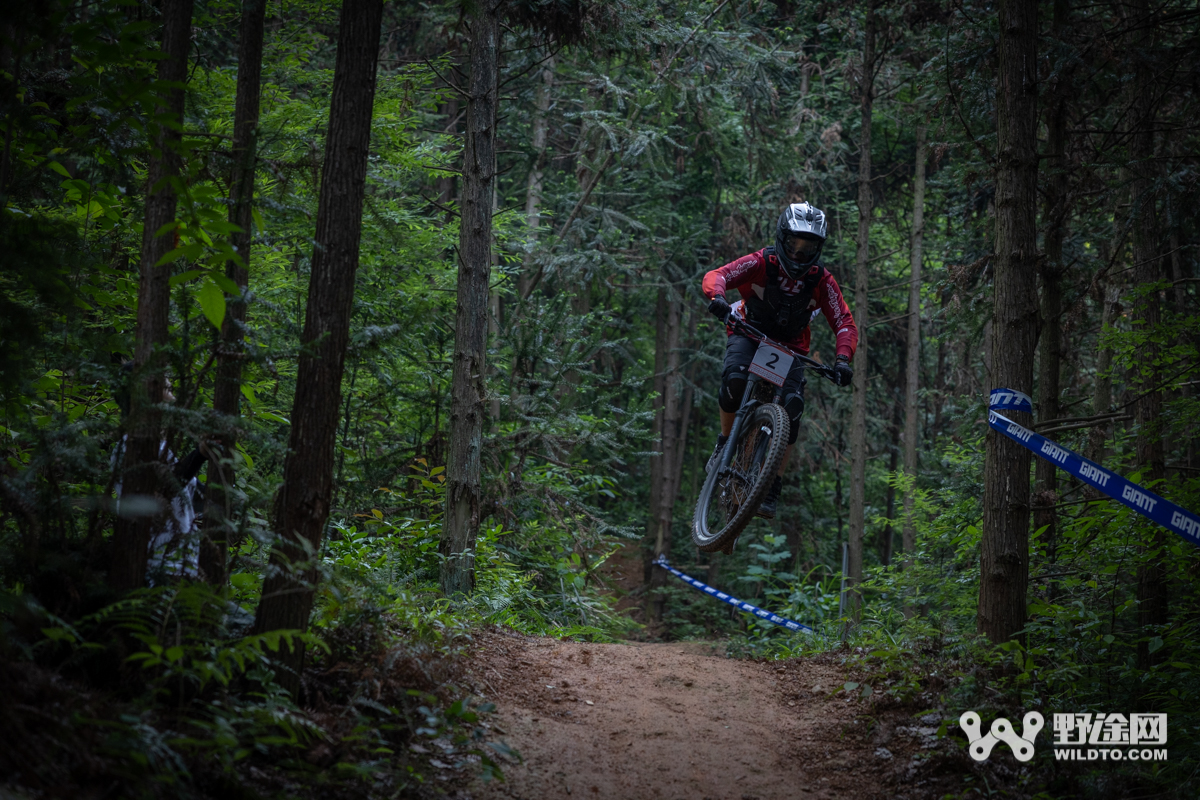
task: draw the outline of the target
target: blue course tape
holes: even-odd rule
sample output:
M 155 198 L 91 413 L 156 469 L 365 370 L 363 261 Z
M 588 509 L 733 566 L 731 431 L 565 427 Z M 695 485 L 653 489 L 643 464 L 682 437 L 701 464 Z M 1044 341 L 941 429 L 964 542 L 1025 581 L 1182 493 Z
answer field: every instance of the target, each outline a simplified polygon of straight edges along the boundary
M 1027 395 L 1018 391 L 1007 389 L 995 389 L 990 392 L 989 408 L 994 411 L 1003 410 L 1013 410 L 1033 413 L 1032 399 Z
M 1116 474 L 1072 451 L 996 413 L 996 409 L 1012 408 L 1022 411 L 1032 411 L 1032 404 L 1026 395 L 1006 389 L 992 390 L 988 422 L 991 427 L 1035 453 L 1138 513 L 1176 533 L 1194 545 L 1200 546 L 1200 517 L 1195 514 Z
M 735 598 L 683 573 L 669 564 L 661 554 L 652 564 L 665 569 L 673 575 L 695 588 L 742 611 L 749 613 L 792 631 L 810 634 L 815 633 L 811 627 L 780 616 Z

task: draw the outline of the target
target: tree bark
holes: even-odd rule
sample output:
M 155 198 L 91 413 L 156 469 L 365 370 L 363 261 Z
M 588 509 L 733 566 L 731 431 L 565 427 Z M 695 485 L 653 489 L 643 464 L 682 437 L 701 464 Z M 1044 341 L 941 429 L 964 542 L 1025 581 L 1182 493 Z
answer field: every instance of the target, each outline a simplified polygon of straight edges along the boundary
M 170 267 L 157 262 L 174 248 L 177 198 L 170 182 L 181 174 L 180 131 L 164 124 L 157 128 L 148 165 L 147 186 L 137 308 L 134 371 L 130 379 L 131 412 L 122 467 L 122 499 L 128 508 L 136 498 L 153 498 L 161 510 L 179 488 L 165 463 L 161 403 L 165 402 L 166 360 L 164 351 L 169 338 Z M 161 49 L 165 57 L 158 63 L 158 81 L 178 86 L 165 90 L 156 113 L 182 126 L 188 61 L 191 39 L 192 0 L 165 0 L 162 4 L 163 26 Z M 164 519 L 161 512 L 119 518 L 114 533 L 110 584 L 117 593 L 125 593 L 144 586 L 151 532 Z
M 906 359 L 904 450 L 903 469 L 915 485 L 918 467 L 918 398 L 920 358 L 920 297 L 924 222 L 923 221 L 927 135 L 927 127 L 919 124 L 916 129 L 916 150 L 913 189 L 913 217 L 910 247 L 910 271 Z M 912 492 L 905 492 L 903 504 L 904 523 L 903 536 L 904 563 L 910 559 L 915 549 L 915 529 L 911 521 L 914 501 Z
M 992 319 L 990 387 L 1008 387 L 1028 394 L 1032 392 L 1037 315 L 1036 277 L 1037 273 L 1036 221 L 1038 164 L 1036 146 L 1037 104 L 1037 0 L 1001 0 L 999 69 L 997 93 L 998 163 L 996 178 L 996 236 L 994 264 L 994 307 Z M 1029 471 L 1031 454 L 1025 447 L 989 429 L 986 440 L 984 501 L 978 627 L 994 644 L 1010 640 L 1026 623 L 1030 486 Z M 1027 427 L 1031 425 L 1030 414 L 1011 411 L 1011 419 Z
M 257 140 L 266 0 L 243 0 L 239 39 L 239 55 L 230 187 L 230 221 L 240 229 L 231 235 L 231 243 L 242 261 L 227 261 L 225 275 L 238 285 L 241 295 L 228 303 L 217 348 L 213 408 L 222 418 L 222 429 L 210 446 L 206 503 L 199 564 L 202 577 L 213 586 L 225 584 L 226 558 L 231 521 L 229 513 L 232 496 L 227 489 L 234 483 L 233 449 L 236 443 L 236 422 L 240 409 L 242 369 L 245 356 L 243 345 L 253 221 L 252 214 L 255 183 Z
M 471 18 L 470 62 L 471 66 L 464 153 L 454 356 L 452 379 L 446 505 L 439 551 L 442 555 L 441 589 L 448 596 L 470 594 L 474 585 L 474 548 L 480 522 L 482 429 L 486 412 L 486 341 L 488 326 L 488 300 L 492 239 L 492 201 L 496 167 L 496 133 L 500 30 L 496 1 L 487 0 L 474 6 Z
M 850 445 L 852 457 L 849 508 L 849 574 L 847 582 L 849 593 L 848 613 L 853 620 L 858 621 L 861 608 L 861 599 L 858 588 L 862 581 L 863 555 L 863 541 L 865 533 L 865 474 L 867 455 L 866 428 L 866 410 L 869 372 L 868 345 L 869 308 L 868 289 L 870 223 L 873 212 L 873 198 L 871 186 L 871 135 L 873 104 L 873 78 L 875 63 L 875 1 L 870 0 L 867 10 L 860 95 L 861 119 L 858 177 L 858 222 L 855 279 L 855 319 L 859 332 L 853 388 L 853 398 Z
M 315 566 L 330 508 L 335 439 L 357 271 L 382 14 L 381 0 L 345 0 L 342 6 L 311 272 L 288 451 L 284 467 L 284 482 L 276 497 L 275 524 L 278 541 L 272 551 L 255 623 L 256 632 L 307 628 L 318 577 Z M 280 653 L 277 677 L 286 690 L 296 691 L 303 659 L 303 647 Z

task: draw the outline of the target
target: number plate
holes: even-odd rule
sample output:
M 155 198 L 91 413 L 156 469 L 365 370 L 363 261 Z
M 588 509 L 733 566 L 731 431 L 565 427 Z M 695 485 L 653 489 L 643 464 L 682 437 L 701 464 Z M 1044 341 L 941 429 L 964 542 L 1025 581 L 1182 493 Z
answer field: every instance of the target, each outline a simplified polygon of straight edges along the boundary
M 783 385 L 790 371 L 794 358 L 791 354 L 765 343 L 760 343 L 750 367 L 750 371 L 764 378 L 768 381 L 778 386 Z

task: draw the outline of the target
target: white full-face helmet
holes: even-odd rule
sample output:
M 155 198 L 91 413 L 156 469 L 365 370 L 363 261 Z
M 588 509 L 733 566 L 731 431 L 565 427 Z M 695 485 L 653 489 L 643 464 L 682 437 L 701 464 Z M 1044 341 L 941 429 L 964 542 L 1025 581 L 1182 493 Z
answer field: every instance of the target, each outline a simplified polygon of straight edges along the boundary
M 819 259 L 822 247 L 827 235 L 827 222 L 824 212 L 808 203 L 791 203 L 779 217 L 776 234 L 776 253 L 785 272 L 793 279 L 799 279 L 804 272 Z

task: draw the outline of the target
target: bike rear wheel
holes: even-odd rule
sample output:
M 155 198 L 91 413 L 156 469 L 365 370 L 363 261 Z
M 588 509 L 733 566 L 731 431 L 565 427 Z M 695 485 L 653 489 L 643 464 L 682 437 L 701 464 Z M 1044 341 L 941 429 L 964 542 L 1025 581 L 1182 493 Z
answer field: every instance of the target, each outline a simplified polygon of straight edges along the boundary
M 695 507 L 692 531 L 693 542 L 701 552 L 714 552 L 726 549 L 748 525 L 768 491 L 784 455 L 790 432 L 790 420 L 782 407 L 776 404 L 765 404 L 755 410 L 740 432 L 737 441 L 730 441 L 725 446 L 734 448 L 727 470 L 714 470 L 708 475 Z

